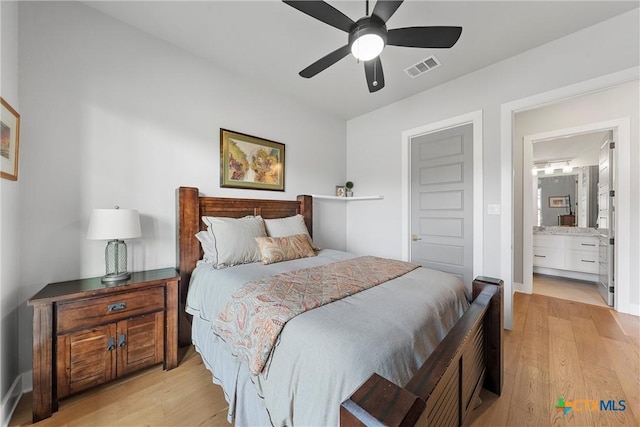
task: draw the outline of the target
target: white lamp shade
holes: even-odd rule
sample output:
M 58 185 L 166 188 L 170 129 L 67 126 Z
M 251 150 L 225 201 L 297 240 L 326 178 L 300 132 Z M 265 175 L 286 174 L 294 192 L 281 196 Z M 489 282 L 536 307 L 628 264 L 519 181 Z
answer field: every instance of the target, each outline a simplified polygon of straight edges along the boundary
M 140 237 L 141 233 L 139 214 L 137 210 L 121 209 L 94 209 L 91 216 L 88 229 L 87 238 L 93 240 L 99 240 L 128 239 Z

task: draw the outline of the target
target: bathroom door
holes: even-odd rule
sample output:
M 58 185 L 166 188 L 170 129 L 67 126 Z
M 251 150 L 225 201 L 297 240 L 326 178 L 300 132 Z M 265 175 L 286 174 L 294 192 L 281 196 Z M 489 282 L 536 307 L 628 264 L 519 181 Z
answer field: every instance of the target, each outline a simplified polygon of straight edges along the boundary
M 411 261 L 426 267 L 447 272 L 457 276 L 467 285 L 471 286 L 473 273 L 473 124 L 465 124 L 457 127 L 412 137 L 410 141 L 411 159 L 411 230 L 412 234 Z
M 599 278 L 598 289 L 605 302 L 610 306 L 614 306 L 615 279 L 614 268 L 614 246 L 615 226 L 614 222 L 615 202 L 614 155 L 615 143 L 608 138 L 600 148 L 599 165 L 598 204 L 599 259 Z

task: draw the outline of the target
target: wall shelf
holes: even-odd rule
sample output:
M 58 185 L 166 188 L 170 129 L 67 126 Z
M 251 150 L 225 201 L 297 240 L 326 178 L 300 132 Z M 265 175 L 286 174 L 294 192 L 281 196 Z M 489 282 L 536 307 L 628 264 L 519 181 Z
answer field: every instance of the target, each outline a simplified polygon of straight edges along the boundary
M 346 201 L 369 200 L 380 200 L 384 199 L 384 196 L 380 195 L 361 196 L 347 197 L 336 196 L 328 195 L 311 195 L 314 199 L 318 199 L 341 200 Z

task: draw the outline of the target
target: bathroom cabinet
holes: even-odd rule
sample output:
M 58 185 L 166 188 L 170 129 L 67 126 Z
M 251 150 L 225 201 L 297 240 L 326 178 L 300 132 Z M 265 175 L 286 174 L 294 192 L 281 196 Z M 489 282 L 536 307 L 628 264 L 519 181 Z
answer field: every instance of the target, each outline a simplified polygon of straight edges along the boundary
M 574 277 L 585 280 L 597 280 L 599 256 L 598 250 L 599 242 L 597 236 L 566 235 L 552 234 L 533 234 L 533 266 L 535 271 L 540 273 L 572 277 L 571 273 L 584 273 L 597 276 L 586 276 Z M 550 272 L 544 269 L 559 270 Z

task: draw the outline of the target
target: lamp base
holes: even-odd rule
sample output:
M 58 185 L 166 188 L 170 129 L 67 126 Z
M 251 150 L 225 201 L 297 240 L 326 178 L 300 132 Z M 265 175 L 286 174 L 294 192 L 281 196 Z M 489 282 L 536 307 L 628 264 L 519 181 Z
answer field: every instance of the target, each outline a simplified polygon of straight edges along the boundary
M 128 280 L 131 276 L 131 273 L 127 272 L 122 272 L 124 273 L 118 273 L 108 274 L 104 276 L 101 278 L 101 282 L 106 283 L 113 283 L 120 282 Z
M 127 272 L 127 248 L 124 241 L 118 239 L 114 239 L 109 241 L 105 249 L 105 254 L 106 274 L 102 278 L 102 283 L 116 283 L 128 280 L 131 276 L 131 274 Z

